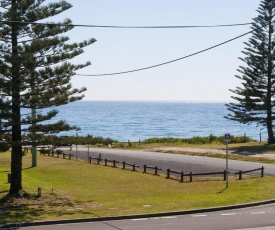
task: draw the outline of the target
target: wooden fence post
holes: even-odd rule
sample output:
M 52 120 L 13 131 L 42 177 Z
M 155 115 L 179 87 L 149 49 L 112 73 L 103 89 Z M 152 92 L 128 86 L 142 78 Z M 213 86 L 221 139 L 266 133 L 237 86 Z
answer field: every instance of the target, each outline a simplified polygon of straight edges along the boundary
M 192 182 L 192 172 L 190 172 L 190 182 Z
M 170 169 L 167 169 L 167 179 L 171 178 L 170 177 Z
M 133 164 L 133 171 L 136 171 L 136 166 L 137 165 Z
M 242 171 L 239 171 L 239 180 L 242 180 Z
M 181 178 L 180 182 L 184 182 L 184 174 L 185 173 L 181 172 Z
M 156 165 L 155 167 L 155 175 L 159 174 L 158 173 L 158 169 Z
M 142 172 L 146 173 L 146 165 L 144 165 L 144 171 Z
M 264 167 L 262 165 L 261 172 L 261 177 L 265 176 L 264 175 Z

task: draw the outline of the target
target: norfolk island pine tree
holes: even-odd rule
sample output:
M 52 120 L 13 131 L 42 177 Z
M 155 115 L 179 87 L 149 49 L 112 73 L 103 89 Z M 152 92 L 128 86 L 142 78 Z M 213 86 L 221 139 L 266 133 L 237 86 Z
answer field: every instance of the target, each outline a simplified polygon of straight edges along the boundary
M 45 4 L 46 0 L 27 0 L 23 1 L 15 0 L 0 0 L 0 5 L 2 9 L 0 16 L 1 25 L 0 30 L 1 37 L 0 76 L 1 93 L 0 100 L 1 110 L 0 116 L 2 128 L 1 129 L 6 135 L 10 134 L 11 152 L 11 181 L 9 195 L 17 194 L 22 188 L 22 132 L 27 133 L 32 140 L 37 139 L 39 135 L 55 133 L 66 130 L 74 129 L 75 127 L 68 125 L 65 121 L 43 124 L 43 121 L 47 121 L 54 117 L 58 112 L 55 108 L 45 113 L 38 114 L 35 118 L 28 114 L 21 114 L 22 108 L 33 110 L 49 108 L 80 100 L 84 97 L 83 93 L 86 89 L 85 88 L 77 89 L 73 88 L 70 81 L 76 70 L 83 68 L 90 65 L 90 61 L 84 64 L 73 65 L 67 61 L 83 53 L 83 48 L 95 42 L 95 38 L 79 43 L 68 44 L 69 38 L 62 34 L 74 28 L 68 18 L 61 23 L 35 24 L 37 22 L 44 20 L 61 13 L 73 6 L 65 1 L 61 1 L 54 3 Z
M 235 94 L 232 97 L 236 102 L 225 104 L 230 112 L 226 117 L 226 118 L 246 124 L 255 123 L 259 126 L 264 127 L 267 129 L 269 144 L 275 143 L 273 128 L 274 119 L 275 93 L 275 53 L 274 55 L 275 37 L 274 29 L 275 23 L 275 0 L 262 0 L 258 10 L 259 16 L 253 19 L 252 30 L 252 36 L 250 37 L 248 42 L 245 42 L 246 47 L 242 53 L 246 56 L 240 59 L 247 65 L 239 67 L 238 72 L 241 73 L 235 77 L 239 78 L 242 82 L 242 86 L 238 87 L 234 90 L 230 90 Z

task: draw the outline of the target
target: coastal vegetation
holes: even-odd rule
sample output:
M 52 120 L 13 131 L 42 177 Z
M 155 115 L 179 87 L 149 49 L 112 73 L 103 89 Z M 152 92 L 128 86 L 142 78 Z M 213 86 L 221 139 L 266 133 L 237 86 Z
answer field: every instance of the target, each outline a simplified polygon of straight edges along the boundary
M 274 198 L 275 181 L 275 177 L 246 177 L 241 181 L 234 177 L 230 177 L 229 182 L 229 187 L 225 190 L 225 182 L 220 178 L 199 178 L 190 183 L 187 182 L 181 183 L 175 180 L 167 180 L 164 175 L 157 176 L 93 164 L 82 161 L 70 160 L 71 161 L 60 158 L 38 155 L 38 161 L 39 163 L 37 167 L 31 167 L 31 156 L 28 154 L 23 157 L 23 176 L 26 193 L 22 198 L 14 197 L 11 199 L 7 199 L 6 194 L 10 188 L 7 182 L 7 173 L 9 172 L 10 160 L 10 152 L 0 153 L 0 224 L 38 221 L 60 219 L 91 218 L 110 216 L 152 213 L 186 210 L 229 205 L 245 203 L 266 200 Z M 41 197 L 38 197 L 38 188 L 41 188 Z
M 47 135 L 49 136 L 44 136 L 37 142 L 41 145 L 55 145 L 53 146 L 70 145 L 75 144 L 80 145 L 84 145 L 86 144 L 100 146 L 107 146 L 112 145 L 112 147 L 116 146 L 117 147 L 123 147 L 130 146 L 134 143 L 129 141 L 125 142 L 120 142 L 117 140 L 110 138 L 106 138 L 88 135 L 86 136 L 65 136 Z M 155 143 L 155 144 L 159 143 L 166 144 L 193 144 L 197 145 L 212 144 L 224 144 L 224 136 L 216 136 L 211 134 L 208 136 L 197 136 L 189 138 L 185 138 L 163 137 L 154 137 L 147 139 L 138 141 L 137 144 L 150 144 Z M 244 143 L 253 142 L 253 139 L 244 135 L 245 136 L 237 136 L 231 135 L 230 143 Z
M 89 136 L 91 135 L 85 136 L 62 136 L 50 135 L 46 135 L 48 136 L 44 136 L 39 139 L 38 144 L 39 145 L 43 145 L 62 146 L 69 146 L 73 144 L 76 145 L 87 145 L 106 146 L 116 143 L 118 143 L 118 141 L 111 138 L 105 138 L 98 136 Z M 28 144 L 28 142 L 24 142 L 27 144 Z
M 208 135 L 210 136 L 203 137 L 199 136 L 195 136 L 190 138 L 159 138 L 155 137 L 144 140 L 145 144 L 146 142 L 151 143 L 177 143 L 194 144 L 198 145 L 203 144 L 223 144 L 224 142 L 224 136 L 216 136 L 212 134 Z M 244 135 L 245 136 L 237 136 L 231 135 L 230 143 L 245 143 L 254 141 L 251 138 Z

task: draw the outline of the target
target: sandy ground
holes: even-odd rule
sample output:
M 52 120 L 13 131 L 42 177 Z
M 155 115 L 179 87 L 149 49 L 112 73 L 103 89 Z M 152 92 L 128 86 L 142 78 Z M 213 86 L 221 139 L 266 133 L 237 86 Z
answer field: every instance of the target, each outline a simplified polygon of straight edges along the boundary
M 218 149 L 196 148 L 178 147 L 156 147 L 152 149 L 152 151 L 161 152 L 183 152 L 202 153 L 219 153 L 226 154 L 226 150 L 224 149 Z M 251 154 L 247 152 L 240 152 L 236 153 L 235 151 L 229 150 L 228 153 L 231 154 L 248 155 L 246 156 L 259 157 L 266 158 L 270 159 L 275 160 L 275 154 L 273 153 L 252 154 Z

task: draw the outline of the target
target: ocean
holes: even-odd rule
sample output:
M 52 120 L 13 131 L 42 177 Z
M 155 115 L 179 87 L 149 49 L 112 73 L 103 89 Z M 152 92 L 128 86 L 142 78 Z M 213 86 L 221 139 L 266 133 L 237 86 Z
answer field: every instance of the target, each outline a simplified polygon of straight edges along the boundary
M 59 113 L 54 120 L 64 120 L 71 125 L 75 125 L 82 129 L 79 131 L 74 131 L 64 132 L 59 135 L 70 135 L 87 136 L 85 135 L 100 136 L 106 138 L 108 137 L 120 141 L 132 141 L 134 142 L 152 137 L 170 137 L 187 138 L 195 136 L 208 136 L 212 134 L 217 136 L 221 136 L 227 133 L 238 136 L 246 135 L 256 140 L 260 140 L 260 132 L 263 141 L 267 138 L 266 130 L 261 130 L 253 124 L 246 125 L 223 118 L 229 113 L 224 103 L 198 103 L 164 102 L 132 102 L 82 101 L 68 104 L 57 108 Z

